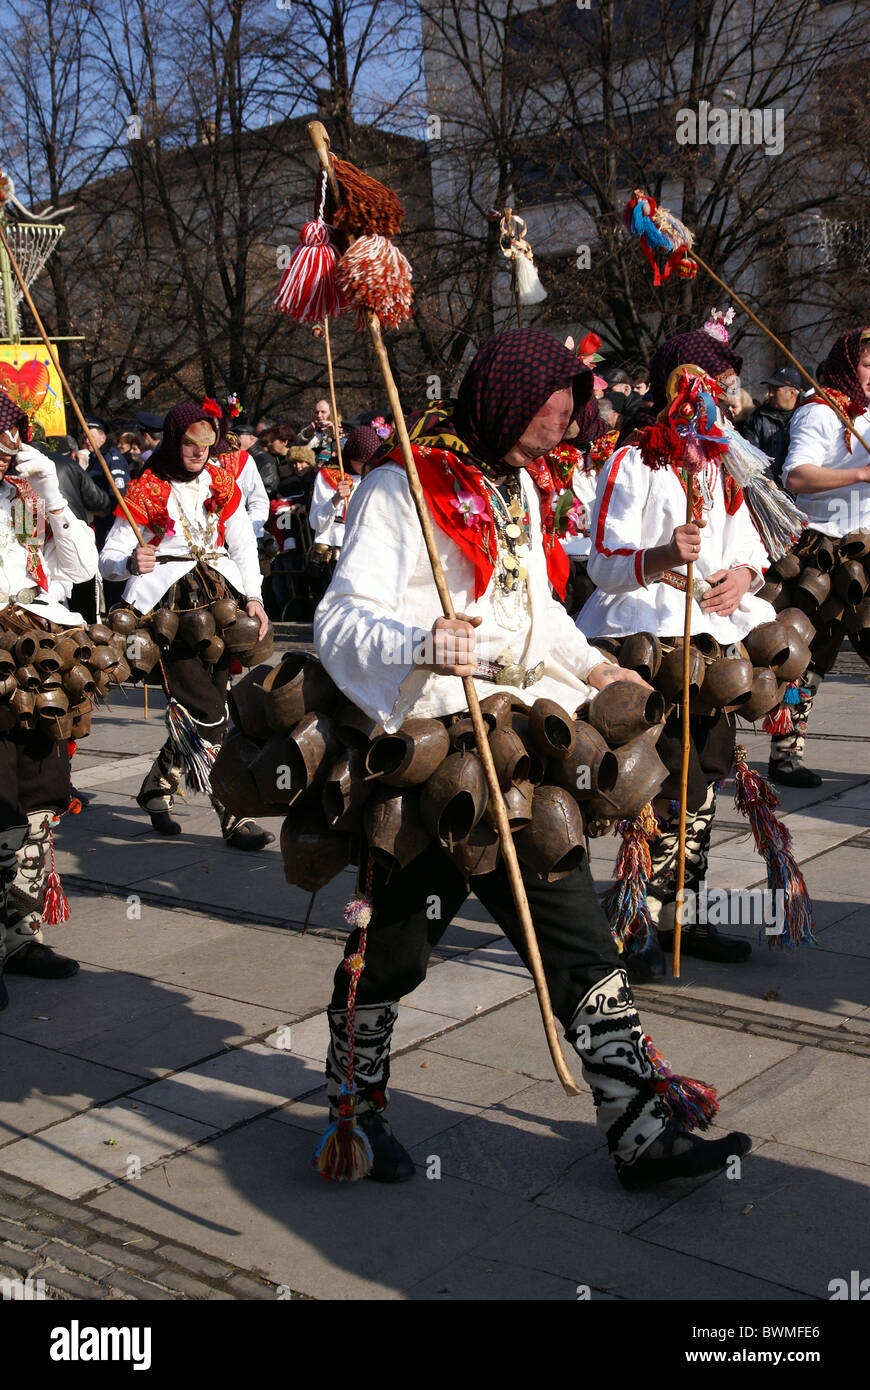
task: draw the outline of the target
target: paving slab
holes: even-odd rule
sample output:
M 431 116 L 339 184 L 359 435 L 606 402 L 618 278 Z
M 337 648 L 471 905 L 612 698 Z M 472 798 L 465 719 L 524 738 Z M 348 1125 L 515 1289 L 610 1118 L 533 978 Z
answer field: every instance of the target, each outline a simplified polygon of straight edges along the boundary
M 639 1231 L 645 1242 L 705 1259 L 713 1252 L 719 1269 L 732 1269 L 746 1284 L 740 1298 L 749 1297 L 748 1280 L 766 1280 L 819 1300 L 830 1298 L 829 1282 L 838 1277 L 848 1280 L 851 1269 L 867 1272 L 867 1230 L 870 1223 L 870 1191 L 864 1166 L 770 1141 L 744 1159 L 740 1181 L 717 1180 L 716 1201 L 711 1202 L 706 1187 L 645 1222 Z
M 56 934 L 49 928 L 52 942 L 84 964 L 150 976 L 157 974 L 159 963 L 169 961 L 181 952 L 197 952 L 206 960 L 216 941 L 234 936 L 240 929 L 224 921 L 206 918 L 201 913 L 185 912 L 146 902 L 128 904 L 126 897 L 97 897 L 67 890 L 71 918 Z
M 746 1083 L 731 1097 L 726 1114 L 729 1126 L 789 1146 L 870 1166 L 870 1059 L 806 1047 L 801 1049 Z
M 528 1078 L 444 1056 L 423 1048 L 393 1059 L 391 1064 L 389 1118 L 394 1131 L 407 1148 L 427 1142 L 427 1149 L 420 1160 L 425 1165 L 430 1152 L 429 1141 L 440 1142 L 442 1135 L 468 1117 L 477 1114 L 490 1115 L 497 1103 L 519 1095 L 528 1088 Z M 326 1092 L 324 1085 L 313 1097 L 296 1101 L 270 1118 L 319 1135 L 328 1123 Z M 322 1081 L 322 1068 L 316 1068 L 317 1081 Z
M 517 1219 L 516 1201 L 479 1187 L 447 1178 L 429 1181 L 420 1173 L 411 1182 L 394 1187 L 374 1183 L 338 1184 L 325 1182 L 310 1168 L 311 1134 L 265 1118 L 167 1162 L 168 1188 L 162 1170 L 145 1173 L 141 1181 L 98 1195 L 93 1205 L 270 1278 L 273 1282 L 322 1299 L 393 1299 Z
M 779 1279 L 759 1277 L 758 1270 L 738 1274 L 723 1266 L 715 1243 L 701 1228 L 698 1255 L 673 1252 L 670 1259 L 648 1242 L 584 1220 L 582 1208 L 570 1216 L 538 1209 L 474 1248 L 477 1260 L 520 1260 L 525 1268 L 569 1279 L 577 1286 L 585 1286 L 631 1300 L 769 1300 L 796 1296 Z M 697 1204 L 703 1211 L 716 1207 L 704 1188 L 696 1193 Z M 626 1195 L 608 1173 L 622 1204 L 634 1204 L 641 1194 Z M 678 1226 L 684 1202 L 677 1202 L 668 1208 Z
M 638 994 L 637 999 L 642 1025 L 673 1071 L 700 1079 L 714 1086 L 721 1098 L 730 1097 L 723 1109 L 729 1128 L 734 1128 L 732 1109 L 738 1089 L 757 1076 L 764 1074 L 797 1051 L 795 1044 L 716 1027 L 713 1019 L 709 1025 L 674 1016 L 660 1015 L 643 1005 L 642 995 Z
M 322 1079 L 322 1072 L 310 1062 L 289 1052 L 259 1044 L 248 1044 L 193 1067 L 182 1070 L 130 1093 L 131 1100 L 171 1111 L 200 1121 L 216 1129 L 226 1129 L 285 1102 L 290 1098 L 308 1091 Z
M 410 1006 L 455 1019 L 466 1018 L 526 993 L 529 985 L 529 975 L 518 956 L 505 942 L 507 949 L 497 953 L 488 949 L 473 952 L 458 961 L 448 961 L 430 968 L 427 978 L 406 998 Z
M 0 1171 L 21 1177 L 66 1197 L 79 1197 L 107 1183 L 123 1179 L 132 1161 L 138 1160 L 142 1168 L 207 1136 L 213 1129 L 189 1119 L 124 1099 L 64 1120 L 31 1138 L 21 1140 L 0 1150 Z
M 817 932 L 821 949 L 841 954 L 866 957 L 870 955 L 870 908 L 862 907 L 837 919 Z
M 407 1296 L 414 1300 L 441 1301 L 500 1301 L 512 1303 L 538 1301 L 576 1301 L 579 1295 L 576 1283 L 570 1279 L 527 1268 L 521 1261 L 482 1259 L 474 1255 L 467 1255 L 459 1258 L 411 1287 Z M 595 1302 L 614 1301 L 614 1296 L 595 1290 L 592 1296 Z
M 136 1080 L 130 1074 L 6 1036 L 0 1039 L 0 1146 L 35 1133 L 65 1117 L 127 1091 Z
M 543 1032 L 538 1004 L 530 984 L 531 994 L 495 1012 L 461 1026 L 429 1043 L 429 1050 L 504 1070 L 515 1072 L 533 1079 L 550 1080 L 554 1071 Z M 580 1060 L 571 1048 L 566 1046 L 565 1055 L 569 1068 L 577 1079 L 581 1080 Z

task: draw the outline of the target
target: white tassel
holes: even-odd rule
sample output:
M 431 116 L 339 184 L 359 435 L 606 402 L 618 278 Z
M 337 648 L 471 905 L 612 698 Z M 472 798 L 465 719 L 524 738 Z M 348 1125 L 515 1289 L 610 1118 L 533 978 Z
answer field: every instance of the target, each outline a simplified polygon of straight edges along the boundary
M 729 447 L 722 461 L 727 472 L 742 490 L 757 530 L 771 560 L 776 561 L 788 552 L 807 524 L 807 515 L 800 510 L 792 497 L 775 483 L 768 473 L 770 461 L 764 453 L 727 424 L 725 428 Z
M 518 254 L 514 259 L 515 279 L 519 303 L 524 306 L 540 303 L 548 296 L 540 280 L 532 259 L 522 254 Z

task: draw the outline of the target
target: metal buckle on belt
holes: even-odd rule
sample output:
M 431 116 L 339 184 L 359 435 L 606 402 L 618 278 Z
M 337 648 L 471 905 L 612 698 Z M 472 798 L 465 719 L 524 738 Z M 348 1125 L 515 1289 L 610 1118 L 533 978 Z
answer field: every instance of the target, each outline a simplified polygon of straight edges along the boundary
M 478 660 L 475 678 L 501 685 L 508 685 L 524 689 L 536 683 L 542 678 L 544 670 L 544 661 L 539 662 L 531 668 L 527 668 L 516 662 L 493 662 Z
M 14 593 L 11 593 L 4 590 L 0 589 L 0 608 L 15 604 L 32 604 L 41 592 L 42 592 L 38 586 L 27 586 Z
M 687 584 L 687 576 L 670 570 L 665 570 L 659 577 L 659 581 L 664 583 L 682 592 L 686 592 Z M 699 604 L 710 590 L 712 586 L 700 576 L 694 575 L 693 580 L 693 597 Z

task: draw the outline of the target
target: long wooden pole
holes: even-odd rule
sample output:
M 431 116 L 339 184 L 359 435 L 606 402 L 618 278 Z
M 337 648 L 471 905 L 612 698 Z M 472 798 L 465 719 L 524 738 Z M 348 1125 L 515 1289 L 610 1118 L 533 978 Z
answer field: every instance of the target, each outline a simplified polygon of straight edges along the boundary
M 557 1032 L 542 962 L 508 819 L 473 678 L 461 678 L 489 790 L 490 804 L 495 813 L 496 825 L 536 990 L 546 1038 L 556 1072 L 566 1092 L 572 1096 L 580 1093 L 563 1055 Z M 382 374 L 393 415 L 411 493 L 419 519 L 444 617 L 455 618 L 456 614 L 438 551 L 434 530 L 417 470 L 400 400 L 382 336 L 378 314 L 367 309 L 366 318 L 373 346 Z M 321 122 L 311 122 L 307 129 L 321 165 L 327 173 L 334 196 L 341 197 L 330 160 L 328 135 Z
M 835 412 L 846 427 L 859 441 L 864 449 L 870 454 L 870 444 L 855 429 L 851 420 L 810 373 L 771 330 L 753 312 L 732 287 L 722 280 L 700 256 L 693 250 L 686 248 L 686 252 L 738 305 L 748 316 L 779 348 L 820 396 Z
M 25 301 L 74 411 L 86 439 L 102 468 L 108 483 L 128 523 L 131 527 L 140 546 L 144 546 L 145 542 L 118 488 L 107 464 L 91 435 L 83 415 L 66 377 L 25 282 L 7 237 L 3 222 L 0 218 L 0 242 L 9 258 L 11 266 L 19 284 Z
M 340 439 L 340 421 L 338 415 L 334 380 L 328 315 L 324 319 L 324 337 L 326 352 L 327 366 L 333 426 L 335 433 L 335 445 L 341 479 L 344 478 L 344 472 Z
M 687 565 L 687 581 L 684 623 L 681 726 L 682 744 L 679 809 L 677 879 L 672 965 L 672 978 L 679 978 L 682 923 L 683 919 L 687 812 L 686 804 L 690 753 L 690 671 L 692 610 L 694 567 L 690 559 Z M 685 476 L 687 493 L 686 524 L 692 523 L 693 518 L 692 508 L 693 478 L 687 472 Z

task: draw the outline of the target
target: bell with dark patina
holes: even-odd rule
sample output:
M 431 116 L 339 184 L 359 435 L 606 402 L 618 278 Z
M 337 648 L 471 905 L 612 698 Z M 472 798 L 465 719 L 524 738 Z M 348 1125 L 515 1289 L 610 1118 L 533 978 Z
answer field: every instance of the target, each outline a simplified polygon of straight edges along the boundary
M 781 702 L 779 693 L 781 686 L 776 674 L 769 666 L 755 666 L 753 670 L 753 677 L 750 697 L 737 712 L 741 718 L 750 722 L 754 722 L 771 712 Z
M 500 854 L 500 845 L 498 833 L 484 821 L 480 821 L 462 842 L 455 844 L 449 854 L 466 879 L 488 875 L 496 870 Z
M 156 666 L 160 658 L 160 650 L 157 644 L 145 629 L 140 629 L 129 638 L 127 644 L 127 657 L 131 671 L 137 674 L 146 675 Z
M 841 556 L 847 559 L 860 559 L 870 556 L 870 530 L 862 530 L 849 533 L 840 541 L 839 549 Z
M 864 598 L 857 606 L 847 609 L 844 614 L 844 624 L 847 632 L 852 636 L 865 631 L 870 627 L 870 598 Z
M 843 617 L 847 606 L 845 600 L 834 591 L 820 606 L 815 616 L 817 628 L 821 630 L 833 627 L 839 623 Z
M 374 861 L 388 869 L 403 869 L 425 850 L 432 836 L 421 820 L 419 806 L 419 792 L 415 789 L 400 790 L 378 786 L 363 809 L 363 820 L 366 840 Z
M 473 752 L 478 745 L 473 723 L 470 717 L 455 717 L 449 727 L 448 732 L 449 744 L 451 751 L 462 752 Z
M 13 672 L 5 676 L 0 675 L 0 700 L 5 701 L 9 699 L 14 691 L 18 688 L 18 683 Z
M 93 644 L 88 633 L 84 628 L 65 630 L 63 634 L 63 640 L 75 643 L 74 663 L 88 663 L 93 649 Z
M 523 780 L 510 785 L 502 794 L 510 830 L 513 832 L 530 823 L 532 817 L 533 801 L 535 789 L 530 781 Z M 491 797 L 487 803 L 484 815 L 485 822 L 495 829 L 498 824 L 498 820 Z
M 225 647 L 221 638 L 216 635 L 200 647 L 200 653 L 204 662 L 208 665 L 213 666 L 219 662 L 224 654 Z
M 643 632 L 627 636 L 620 646 L 618 658 L 620 666 L 637 672 L 644 681 L 651 682 L 659 670 L 662 658 L 662 648 L 658 637 L 651 633 Z
M 108 669 L 106 673 L 109 679 L 111 684 L 116 685 L 122 684 L 131 677 L 131 669 L 125 657 L 121 657 L 114 666 Z
M 512 727 L 522 743 L 528 755 L 529 763 L 527 775 L 532 784 L 536 786 L 542 783 L 544 779 L 546 767 L 545 759 L 539 753 L 530 733 L 528 714 L 515 708 L 512 717 Z
M 111 640 L 113 635 L 112 629 L 106 625 L 101 623 L 95 623 L 88 626 L 88 633 L 93 644 L 100 646 L 108 644 Z
M 822 573 L 830 573 L 834 568 L 837 558 L 835 547 L 830 537 L 823 536 L 816 548 L 813 557 L 816 566 Z
M 353 834 L 363 833 L 363 808 L 377 784 L 370 780 L 366 781 L 365 756 L 360 750 L 350 748 L 343 751 L 329 769 L 320 789 L 321 805 L 329 827 Z
M 373 740 L 365 757 L 366 775 L 381 780 L 387 785 L 400 788 L 418 785 L 426 781 L 444 760 L 450 748 L 450 738 L 444 725 L 436 719 L 410 718 L 393 734 L 383 733 Z
M 545 761 L 549 759 L 564 760 L 570 757 L 575 741 L 574 722 L 561 706 L 549 699 L 537 699 L 529 712 L 529 735 L 539 754 Z
M 80 702 L 86 697 L 91 698 L 97 689 L 92 673 L 85 665 L 78 663 L 62 674 L 63 687 L 72 702 Z
M 329 768 L 342 751 L 332 720 L 325 714 L 312 713 L 304 716 L 287 735 L 288 761 L 292 770 L 294 785 L 303 785 L 307 790 L 318 784 L 324 779 Z
M 238 651 L 234 654 L 242 665 L 247 667 L 254 666 L 262 662 L 266 662 L 274 654 L 274 627 L 270 621 L 266 631 L 263 637 L 258 639 L 250 648 L 243 651 Z
M 330 829 L 317 805 L 308 805 L 303 809 L 291 811 L 284 819 L 280 834 L 280 847 L 286 881 L 310 893 L 315 893 L 325 886 L 351 862 L 350 837 Z
M 212 791 L 231 814 L 242 817 L 278 814 L 282 808 L 276 803 L 266 803 L 257 787 L 251 770 L 262 751 L 260 745 L 239 731 L 232 729 L 223 740 L 211 771 L 211 783 Z
M 277 666 L 273 667 L 263 682 L 265 694 L 264 704 L 267 722 L 273 730 L 289 730 L 305 715 L 316 712 L 329 713 L 336 708 L 341 699 L 340 693 L 320 662 L 314 658 L 291 652 Z
M 575 725 L 576 736 L 574 749 L 569 759 L 551 763 L 550 775 L 556 784 L 567 790 L 579 801 L 586 801 L 599 794 L 609 792 L 615 785 L 618 774 L 618 764 L 615 754 L 608 746 L 601 734 L 590 724 L 578 720 Z
M 718 710 L 738 710 L 751 698 L 753 678 L 753 664 L 748 658 L 723 658 L 709 663 L 703 685 L 693 709 L 699 713 L 711 713 Z
M 811 654 L 809 646 L 793 627 L 789 634 L 789 651 L 787 659 L 779 664 L 776 669 L 777 675 L 780 680 L 789 682 L 796 679 L 803 674 L 809 664 Z
M 511 726 L 497 728 L 489 735 L 489 744 L 500 786 L 504 791 L 514 783 L 529 779 L 529 755 L 519 736 Z
M 521 862 L 550 882 L 564 877 L 582 865 L 585 855 L 582 814 L 573 796 L 562 788 L 546 784 L 534 792 L 532 817 L 529 825 L 517 832 L 515 838 L 517 854 Z
M 772 563 L 767 573 L 777 579 L 790 582 L 797 578 L 801 571 L 801 560 L 790 551 Z
M 750 632 L 743 640 L 753 666 L 777 666 L 788 658 L 788 632 L 781 620 L 761 624 Z
M 296 747 L 291 745 L 288 733 L 273 733 L 262 747 L 258 757 L 250 764 L 250 770 L 263 804 L 279 805 L 285 808 L 297 801 L 308 788 L 307 774 L 300 760 Z
M 119 659 L 113 648 L 107 644 L 97 646 L 94 650 L 89 664 L 94 673 L 107 673 L 118 664 Z
M 11 696 L 8 703 L 15 712 L 17 725 L 25 730 L 32 731 L 36 726 L 36 719 L 35 696 L 32 690 L 23 688 L 20 684 Z
M 55 642 L 55 650 L 59 669 L 63 672 L 70 670 L 79 660 L 77 654 L 79 645 L 65 633 L 57 635 Z
M 29 665 L 17 667 L 15 671 L 15 678 L 20 689 L 33 692 L 39 689 L 42 683 L 42 679 L 35 666 Z
M 244 654 L 252 651 L 259 641 L 259 620 L 255 617 L 240 611 L 234 622 L 222 629 L 221 636 L 227 650 L 241 659 Z M 212 623 L 214 622 L 213 616 L 209 613 Z
M 167 606 L 156 609 L 150 620 L 150 628 L 153 636 L 158 645 L 165 650 L 175 639 L 178 633 L 179 625 L 179 615 Z
M 831 586 L 831 575 L 816 568 L 809 567 L 804 569 L 792 587 L 792 595 L 793 603 L 812 615 L 830 594 Z
M 505 728 L 511 727 L 513 706 L 511 697 L 506 691 L 499 691 L 483 700 L 480 705 L 481 712 L 488 729 Z
M 13 652 L 18 666 L 24 667 L 34 663 L 40 644 L 40 639 L 43 635 L 40 631 L 33 629 L 27 629 L 16 640 L 13 648 Z
M 682 702 L 683 690 L 683 666 L 684 658 L 682 646 L 678 646 L 664 656 L 655 684 L 668 703 Z M 704 681 L 707 668 L 703 655 L 693 646 L 689 648 L 689 691 L 690 703 L 698 697 Z
M 363 752 L 367 751 L 372 740 L 383 732 L 383 727 L 352 704 L 346 704 L 335 714 L 335 725 L 339 737 L 344 744 Z
M 225 597 L 214 601 L 210 607 L 215 620 L 216 626 L 219 630 L 231 625 L 236 619 L 240 611 L 236 602 L 230 597 Z
M 655 746 L 660 730 L 654 729 L 615 750 L 618 767 L 616 783 L 609 793 L 592 798 L 586 809 L 587 819 L 632 819 L 638 815 L 644 806 L 658 794 L 668 775 L 668 771 L 658 754 Z
M 179 620 L 178 638 L 192 648 L 196 648 L 208 641 L 216 634 L 216 628 L 214 618 L 209 608 L 199 607 L 181 613 Z
M 776 607 L 777 601 L 782 599 L 783 595 L 787 593 L 790 601 L 790 591 L 782 582 L 774 580 L 767 580 L 758 591 L 757 596 L 758 598 L 767 602 Z
M 488 791 L 483 766 L 478 756 L 472 753 L 454 753 L 447 757 L 436 771 L 423 786 L 420 795 L 420 815 L 426 829 L 447 846 L 463 840 L 480 819 L 486 806 Z
M 71 720 L 71 738 L 76 739 L 84 738 L 91 732 L 92 704 L 91 699 L 85 699 L 74 705 L 70 706 L 69 713 Z
M 787 607 L 778 613 L 778 622 L 795 632 L 809 645 L 813 642 L 816 634 L 816 629 L 813 623 L 804 611 L 796 607 Z
M 14 674 L 17 664 L 18 664 L 11 650 L 4 648 L 0 648 L 0 679 L 5 679 Z
M 272 732 L 266 719 L 264 682 L 271 669 L 268 665 L 262 664 L 250 670 L 229 689 L 227 698 L 231 718 L 235 726 L 248 736 L 264 740 L 268 738 Z
M 599 692 L 583 709 L 587 720 L 602 736 L 611 749 L 628 742 L 660 723 L 664 717 L 665 701 L 660 691 L 646 689 L 628 681 L 615 681 Z
M 860 603 L 868 587 L 868 579 L 863 564 L 858 560 L 847 560 L 837 566 L 833 573 L 832 580 L 835 593 L 847 604 L 853 607 Z
M 138 615 L 131 609 L 125 605 L 118 605 L 111 610 L 108 616 L 108 626 L 116 633 L 126 636 L 132 633 L 138 627 Z

